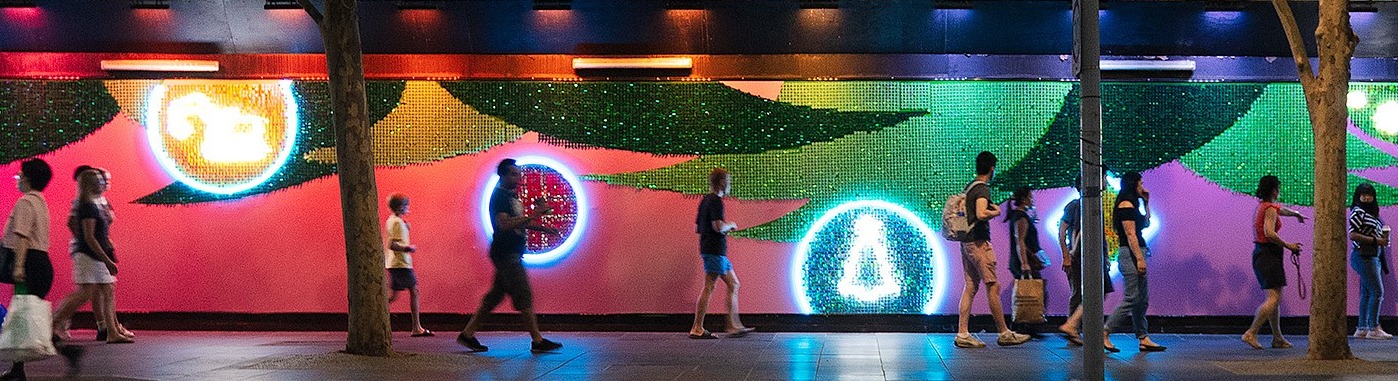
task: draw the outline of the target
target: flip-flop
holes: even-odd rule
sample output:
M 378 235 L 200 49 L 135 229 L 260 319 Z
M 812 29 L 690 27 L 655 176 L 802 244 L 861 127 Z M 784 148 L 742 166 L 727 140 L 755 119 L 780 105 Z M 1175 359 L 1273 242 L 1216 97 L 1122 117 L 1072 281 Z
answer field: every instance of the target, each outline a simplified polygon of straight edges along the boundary
M 756 329 L 749 327 L 744 327 L 743 329 L 733 332 L 728 332 L 726 337 L 731 338 L 739 338 L 747 336 L 750 333 Z
M 424 329 L 424 331 L 420 333 L 415 333 L 411 334 L 411 337 L 430 337 L 435 335 L 432 331 Z
M 689 334 L 689 339 L 719 339 L 712 332 L 705 330 L 702 334 L 698 335 L 693 334 Z

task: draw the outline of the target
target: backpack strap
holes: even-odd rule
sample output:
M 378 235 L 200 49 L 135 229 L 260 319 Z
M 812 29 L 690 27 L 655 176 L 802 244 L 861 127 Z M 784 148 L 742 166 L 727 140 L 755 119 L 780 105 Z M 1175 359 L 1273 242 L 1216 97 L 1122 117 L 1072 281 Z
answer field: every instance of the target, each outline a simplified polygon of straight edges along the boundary
M 980 185 L 988 185 L 987 183 L 982 181 L 976 180 L 969 184 L 964 188 L 962 193 L 966 193 L 967 192 L 975 186 L 979 184 Z

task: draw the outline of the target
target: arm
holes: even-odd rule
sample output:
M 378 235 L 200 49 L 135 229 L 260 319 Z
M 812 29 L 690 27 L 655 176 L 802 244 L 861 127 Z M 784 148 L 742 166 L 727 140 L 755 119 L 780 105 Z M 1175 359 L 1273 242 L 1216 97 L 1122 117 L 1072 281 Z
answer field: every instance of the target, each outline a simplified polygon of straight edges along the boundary
M 17 243 L 13 249 L 16 253 L 15 256 L 14 268 L 12 274 L 15 283 L 19 284 L 25 282 L 25 263 L 28 249 L 31 247 L 30 241 L 30 237 L 23 235 L 18 235 Z
M 1067 224 L 1060 221 L 1058 232 L 1058 241 L 1062 255 L 1062 265 L 1066 272 L 1072 267 L 1072 256 L 1069 250 L 1067 233 L 1069 229 Z
M 1387 246 L 1388 240 L 1381 237 L 1365 235 L 1351 230 L 1349 234 L 1350 239 L 1356 243 L 1370 245 Z
M 976 198 L 976 213 L 977 219 L 982 221 L 991 219 L 1002 214 L 998 206 L 989 203 L 989 200 L 985 198 Z
M 1028 248 L 1025 239 L 1028 229 L 1028 218 L 1020 218 L 1015 223 L 1016 236 L 1017 242 L 1015 243 L 1018 247 L 1018 256 L 1020 260 L 1020 270 L 1027 272 L 1032 270 L 1029 261 L 1027 253 Z
M 721 234 L 725 234 L 730 231 L 737 229 L 737 224 L 733 222 L 724 220 L 713 220 L 711 222 L 713 230 Z
M 1297 211 L 1287 208 L 1283 207 L 1280 212 L 1282 216 L 1295 217 L 1300 223 L 1304 223 L 1307 217 L 1301 214 Z
M 81 220 L 83 239 L 84 241 L 98 259 L 105 264 L 111 275 L 117 275 L 117 268 L 115 263 L 105 251 L 99 243 L 95 236 L 95 230 L 96 220 L 92 218 L 85 218 Z
M 1278 234 L 1276 227 L 1279 216 L 1277 211 L 1272 208 L 1267 208 L 1264 212 L 1264 224 L 1263 228 L 1266 238 L 1271 242 L 1282 246 L 1294 252 L 1299 252 L 1301 249 L 1301 243 L 1290 244 L 1286 243 Z
M 534 211 L 526 215 L 518 217 L 512 217 L 507 213 L 502 212 L 496 214 L 494 222 L 496 226 L 500 229 L 512 230 L 526 228 L 530 225 L 530 222 L 547 213 L 547 212 L 541 209 L 535 209 Z

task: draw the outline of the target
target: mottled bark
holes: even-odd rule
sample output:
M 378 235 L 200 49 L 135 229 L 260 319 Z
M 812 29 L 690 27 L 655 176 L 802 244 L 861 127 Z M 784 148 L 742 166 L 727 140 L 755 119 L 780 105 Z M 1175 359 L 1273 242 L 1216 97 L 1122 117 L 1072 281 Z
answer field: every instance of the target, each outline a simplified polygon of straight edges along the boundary
M 348 272 L 348 326 L 347 353 L 375 356 L 393 356 L 389 318 L 385 293 L 381 233 L 377 222 L 378 212 L 377 192 L 374 172 L 371 127 L 368 115 L 362 60 L 362 53 L 356 4 L 354 0 L 326 0 L 323 16 L 308 0 L 298 0 L 320 27 L 326 51 L 336 141 L 337 163 Z
M 1279 14 L 1297 66 L 1312 124 L 1315 146 L 1314 227 L 1312 289 L 1309 324 L 1308 356 L 1312 359 L 1353 359 L 1347 340 L 1346 299 L 1347 295 L 1346 268 L 1347 240 L 1345 211 L 1347 198 L 1346 133 L 1347 118 L 1346 99 L 1350 77 L 1350 63 L 1358 40 L 1350 25 L 1347 0 L 1320 0 L 1319 21 L 1316 33 L 1319 73 L 1313 72 L 1294 17 L 1286 0 L 1271 0 Z

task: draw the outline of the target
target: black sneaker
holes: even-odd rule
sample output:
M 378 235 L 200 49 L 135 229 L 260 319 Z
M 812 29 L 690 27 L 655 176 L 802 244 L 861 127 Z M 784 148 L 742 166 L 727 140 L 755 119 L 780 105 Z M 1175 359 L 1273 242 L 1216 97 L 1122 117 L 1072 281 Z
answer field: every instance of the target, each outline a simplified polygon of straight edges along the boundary
M 547 352 L 555 350 L 561 348 L 563 345 L 559 343 L 551 341 L 547 339 L 543 339 L 541 342 L 531 343 L 531 351 L 536 353 L 541 352 Z
M 471 350 L 471 352 L 483 352 L 488 351 L 488 347 L 483 345 L 474 337 L 467 337 L 464 333 L 460 333 L 456 339 L 457 343 Z

